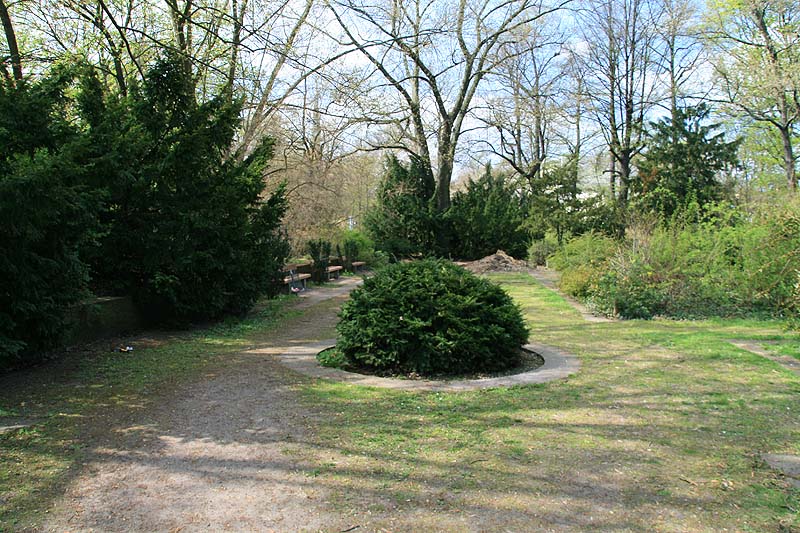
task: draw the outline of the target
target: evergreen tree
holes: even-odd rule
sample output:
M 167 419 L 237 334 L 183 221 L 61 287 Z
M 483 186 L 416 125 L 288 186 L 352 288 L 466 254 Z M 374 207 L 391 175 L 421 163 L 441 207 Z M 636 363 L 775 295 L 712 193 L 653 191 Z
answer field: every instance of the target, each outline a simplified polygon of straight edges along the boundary
M 105 117 L 94 121 L 91 134 L 97 145 L 104 148 L 94 164 L 106 170 L 110 198 L 105 215 L 109 230 L 93 263 L 98 276 L 118 282 L 155 321 L 182 322 L 247 311 L 260 295 L 275 293 L 280 283 L 280 271 L 289 247 L 277 230 L 286 205 L 282 187 L 264 199 L 263 169 L 272 155 L 272 142 L 268 139 L 241 163 L 228 154 L 238 127 L 241 104 L 221 95 L 199 104 L 192 92 L 191 74 L 179 58 L 168 56 L 150 68 L 141 87 L 132 87 L 128 97 L 106 102 L 84 103 L 84 108 L 97 110 L 90 114 Z
M 638 179 L 635 185 L 635 192 L 642 207 L 668 218 L 681 209 L 690 201 L 696 201 L 701 207 L 708 203 L 722 199 L 723 185 L 718 179 L 719 171 L 736 165 L 739 140 L 725 142 L 724 133 L 714 133 L 720 125 L 706 123 L 711 110 L 705 104 L 677 110 L 676 119 L 667 118 L 651 124 L 647 151 L 638 165 Z
M 469 182 L 465 191 L 456 193 L 446 217 L 452 226 L 452 255 L 461 259 L 474 260 L 502 250 L 517 258 L 525 258 L 529 237 L 525 227 L 526 207 L 526 198 L 504 174 L 493 174 L 491 166 L 487 165 L 485 171 L 477 180 Z
M 391 154 L 386 161 L 384 178 L 379 187 L 376 204 L 367 214 L 364 222 L 366 231 L 376 244 L 376 249 L 383 251 L 397 258 L 433 254 L 437 249 L 436 230 L 440 223 L 430 202 L 436 186 L 431 173 L 420 159 L 412 157 L 407 166 Z
M 37 82 L 11 84 L 0 79 L 0 281 L 0 367 L 16 366 L 24 361 L 33 362 L 37 353 L 58 343 L 68 324 L 68 309 L 88 294 L 88 268 L 82 258 L 97 236 L 97 214 L 102 193 L 85 185 L 89 170 L 84 166 L 83 156 L 90 147 L 80 130 L 78 121 L 69 121 L 71 100 L 66 96 L 75 81 L 76 69 L 67 67 L 57 67 Z

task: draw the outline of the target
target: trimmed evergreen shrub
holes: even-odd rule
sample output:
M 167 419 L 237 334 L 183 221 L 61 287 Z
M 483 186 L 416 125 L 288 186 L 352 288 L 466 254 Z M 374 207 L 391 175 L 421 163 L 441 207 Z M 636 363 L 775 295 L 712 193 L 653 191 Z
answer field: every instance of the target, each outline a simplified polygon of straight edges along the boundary
M 520 363 L 520 346 L 527 341 L 528 332 L 519 309 L 500 287 L 445 260 L 426 259 L 418 262 L 393 264 L 383 269 L 354 291 L 340 313 L 338 349 L 350 366 L 390 374 L 416 373 L 421 375 L 458 374 L 498 371 L 512 368 Z
M 307 251 L 313 261 L 312 270 L 312 280 L 318 283 L 324 282 L 326 278 L 325 270 L 329 265 L 332 246 L 332 243 L 323 239 L 310 240 L 307 244 Z
M 107 170 L 109 197 L 105 217 L 107 230 L 98 255 L 91 260 L 97 278 L 121 285 L 118 290 L 130 292 L 146 317 L 154 322 L 180 324 L 246 312 L 263 295 L 275 295 L 281 286 L 281 268 L 290 249 L 278 228 L 287 205 L 282 186 L 270 195 L 265 195 L 264 169 L 272 155 L 272 143 L 268 138 L 244 158 L 229 153 L 240 123 L 241 102 L 230 102 L 224 93 L 199 103 L 193 94 L 191 73 L 186 71 L 183 60 L 168 54 L 149 69 L 140 87 L 134 87 L 128 97 L 83 104 L 96 111 L 90 134 L 105 155 L 92 163 Z
M 344 251 L 345 261 L 344 265 L 345 269 L 352 272 L 354 269 L 352 263 L 358 261 L 359 247 L 358 241 L 354 239 L 348 239 L 343 242 L 342 247 Z

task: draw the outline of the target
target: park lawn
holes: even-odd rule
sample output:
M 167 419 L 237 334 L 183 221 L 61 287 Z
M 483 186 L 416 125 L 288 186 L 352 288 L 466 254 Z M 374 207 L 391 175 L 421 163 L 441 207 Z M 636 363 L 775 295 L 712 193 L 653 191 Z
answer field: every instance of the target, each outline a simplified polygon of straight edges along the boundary
M 304 387 L 305 402 L 323 414 L 314 444 L 315 482 L 330 488 L 335 508 L 382 530 L 491 531 L 553 530 L 558 531 L 800 531 L 800 492 L 762 462 L 761 452 L 800 454 L 800 377 L 775 363 L 730 345 L 729 339 L 798 341 L 797 335 L 783 331 L 778 323 L 744 320 L 587 322 L 557 294 L 542 287 L 525 273 L 494 276 L 521 305 L 531 328 L 531 339 L 578 354 L 583 364 L 579 373 L 567 379 L 542 385 L 457 393 L 402 392 L 317 381 Z
M 69 355 L 61 361 L 30 370 L 13 373 L 0 378 L 0 417 L 16 417 L 33 422 L 32 427 L 0 435 L 0 532 L 21 529 L 34 529 L 42 513 L 47 513 L 53 499 L 63 493 L 64 486 L 80 469 L 86 443 L 93 441 L 93 436 L 117 425 L 120 420 L 131 417 L 153 406 L 159 396 L 183 381 L 197 377 L 206 371 L 226 364 L 226 356 L 239 351 L 251 344 L 254 338 L 274 331 L 284 322 L 301 313 L 287 308 L 287 298 L 263 302 L 246 319 L 231 319 L 209 327 L 173 334 L 164 333 L 135 342 L 132 353 L 111 352 L 107 343 L 98 343 L 103 349 Z

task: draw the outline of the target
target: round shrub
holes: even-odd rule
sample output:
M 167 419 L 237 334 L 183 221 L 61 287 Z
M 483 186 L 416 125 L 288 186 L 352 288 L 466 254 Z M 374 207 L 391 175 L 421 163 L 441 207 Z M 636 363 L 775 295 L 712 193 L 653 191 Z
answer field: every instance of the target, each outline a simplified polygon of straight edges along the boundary
M 520 346 L 527 341 L 528 332 L 519 309 L 501 288 L 447 261 L 429 259 L 410 263 L 397 263 L 382 269 L 353 292 L 340 313 L 338 349 L 348 366 L 389 374 L 451 375 L 506 370 L 520 364 Z

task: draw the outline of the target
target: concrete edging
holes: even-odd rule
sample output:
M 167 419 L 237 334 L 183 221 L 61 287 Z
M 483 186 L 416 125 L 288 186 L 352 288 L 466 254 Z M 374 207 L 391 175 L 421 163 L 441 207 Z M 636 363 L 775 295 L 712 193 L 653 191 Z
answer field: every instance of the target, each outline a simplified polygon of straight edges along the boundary
M 543 365 L 534 370 L 518 374 L 499 377 L 470 380 L 407 380 L 366 375 L 320 366 L 315 358 L 319 352 L 335 345 L 335 340 L 325 340 L 301 346 L 291 347 L 276 356 L 278 361 L 286 367 L 309 377 L 328 379 L 357 385 L 411 391 L 463 391 L 544 383 L 564 378 L 577 372 L 580 367 L 580 361 L 577 356 L 552 347 L 535 343 L 527 344 L 523 347 L 541 356 L 545 361 Z

